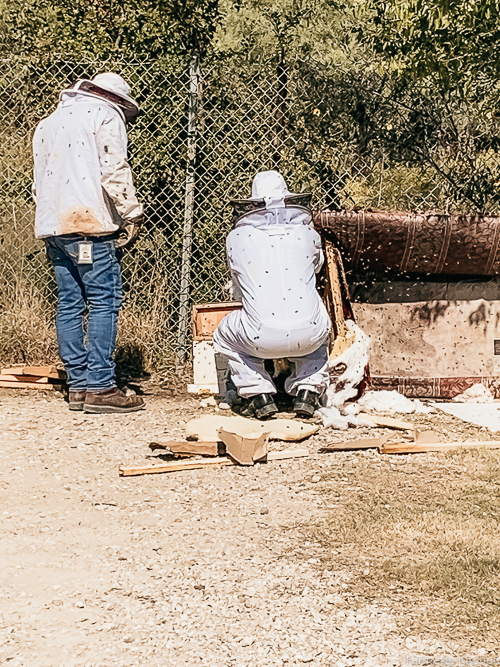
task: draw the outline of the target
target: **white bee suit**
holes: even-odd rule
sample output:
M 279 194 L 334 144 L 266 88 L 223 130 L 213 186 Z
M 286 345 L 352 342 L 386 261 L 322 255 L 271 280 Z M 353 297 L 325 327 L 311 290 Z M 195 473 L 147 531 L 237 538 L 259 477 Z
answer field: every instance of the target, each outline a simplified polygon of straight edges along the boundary
M 106 101 L 81 92 L 66 91 L 61 94 L 61 99 L 56 110 L 39 124 L 35 132 L 33 143 L 35 162 L 33 195 L 37 204 L 35 224 L 35 233 L 38 238 L 43 238 L 77 233 L 96 236 L 112 234 L 122 226 L 123 221 L 141 216 L 144 209 L 137 199 L 130 167 L 127 160 L 127 134 L 123 114 Z
M 233 312 L 222 320 L 214 334 L 215 350 L 227 357 L 231 372 L 231 377 L 241 396 L 246 397 L 264 393 L 275 393 L 276 389 L 264 366 L 264 359 L 288 358 L 295 363 L 295 370 L 285 383 L 285 390 L 293 396 L 300 389 L 308 389 L 322 393 L 329 383 L 327 368 L 329 339 L 331 324 L 325 307 L 316 289 L 316 274 L 324 263 L 320 237 L 310 226 L 311 214 L 301 207 L 285 206 L 284 197 L 289 194 L 283 179 L 277 172 L 262 172 L 255 177 L 252 191 L 253 199 L 265 199 L 265 209 L 244 215 L 227 237 L 227 257 L 234 287 L 243 304 L 243 310 Z

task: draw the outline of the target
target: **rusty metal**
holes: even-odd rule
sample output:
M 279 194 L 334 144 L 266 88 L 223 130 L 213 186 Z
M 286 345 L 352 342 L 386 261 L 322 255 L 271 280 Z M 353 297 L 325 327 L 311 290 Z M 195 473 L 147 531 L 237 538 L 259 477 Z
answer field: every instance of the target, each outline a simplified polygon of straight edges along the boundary
M 340 249 L 347 268 L 353 270 L 395 271 L 399 273 L 465 275 L 498 275 L 500 271 L 500 216 L 460 215 L 417 214 L 405 212 L 392 212 L 346 211 L 340 212 L 321 212 L 314 215 L 315 226 Z

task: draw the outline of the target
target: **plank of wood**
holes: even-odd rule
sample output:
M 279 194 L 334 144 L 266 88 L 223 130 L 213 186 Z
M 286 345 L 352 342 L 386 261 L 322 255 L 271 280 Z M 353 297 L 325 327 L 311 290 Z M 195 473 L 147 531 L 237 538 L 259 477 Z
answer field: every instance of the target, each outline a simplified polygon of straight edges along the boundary
M 440 435 L 432 431 L 428 431 L 418 432 L 418 430 L 415 434 L 415 438 L 416 444 L 422 445 L 431 444 L 435 444 L 441 442 Z
M 295 449 L 290 449 L 278 451 L 271 451 L 267 453 L 266 461 L 277 461 L 289 459 L 294 458 L 305 457 L 309 456 L 309 450 L 305 448 L 299 448 Z
M 219 442 L 211 442 L 191 441 L 185 440 L 183 441 L 168 441 L 152 442 L 149 446 L 151 450 L 160 449 L 167 449 L 175 453 L 194 455 L 217 456 L 219 452 Z
M 391 428 L 401 430 L 414 430 L 414 426 L 412 423 L 393 418 L 387 417 L 380 417 L 372 414 L 368 415 L 364 413 L 359 413 L 358 417 L 362 418 L 363 420 L 371 422 L 375 426 L 383 428 Z
M 385 437 L 361 439 L 357 440 L 335 443 L 319 449 L 320 453 L 325 453 L 339 451 L 344 451 L 373 448 L 380 448 L 389 436 L 385 436 Z
M 162 465 L 148 466 L 121 466 L 119 469 L 120 476 L 138 475 L 169 472 L 173 472 L 200 468 L 232 465 L 236 465 L 232 460 L 226 457 L 216 457 L 216 458 L 169 462 Z
M 15 383 L 22 382 L 33 382 L 39 384 L 49 384 L 49 378 L 45 377 L 34 376 L 22 375 L 14 375 L 0 374 L 0 380 L 4 382 L 11 382 Z
M 36 366 L 14 365 L 13 366 L 0 369 L 0 375 L 19 375 L 26 376 L 24 375 L 43 377 L 62 380 L 66 379 L 66 374 L 64 370 L 57 369 L 55 366 Z
M 20 381 L 12 382 L 0 380 L 0 387 L 4 388 L 17 389 L 27 389 L 50 390 L 54 390 L 59 388 L 59 385 L 49 384 L 41 384 L 34 382 L 18 382 Z
M 201 468 L 238 465 L 235 461 L 226 457 L 220 457 L 216 458 L 169 462 L 162 465 L 134 466 L 121 466 L 119 469 L 119 476 L 134 476 L 148 474 L 174 472 Z M 267 461 L 276 461 L 308 456 L 309 450 L 302 448 L 270 452 L 267 455 Z
M 423 444 L 415 443 L 404 443 L 406 442 L 384 444 L 380 449 L 381 454 L 419 453 L 448 451 L 460 449 L 475 448 L 500 449 L 500 441 L 462 441 L 464 442 L 432 443 Z

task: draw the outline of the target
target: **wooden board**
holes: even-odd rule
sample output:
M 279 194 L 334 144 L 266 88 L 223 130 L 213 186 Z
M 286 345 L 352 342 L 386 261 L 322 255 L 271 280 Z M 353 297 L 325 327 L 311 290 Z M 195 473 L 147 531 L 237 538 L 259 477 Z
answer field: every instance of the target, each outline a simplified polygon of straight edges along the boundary
M 393 418 L 387 417 L 381 417 L 371 414 L 359 413 L 358 417 L 373 424 L 374 426 L 382 428 L 390 428 L 400 430 L 414 430 L 414 426 L 412 423 Z
M 328 275 L 328 285 L 329 289 L 326 297 L 328 310 L 332 320 L 332 326 L 334 331 L 333 342 L 337 338 L 346 338 L 347 330 L 345 324 L 345 319 L 343 307 L 343 302 L 340 285 L 340 276 L 338 268 L 337 250 L 330 241 L 325 241 L 325 251 Z
M 157 473 L 172 472 L 201 468 L 234 465 L 236 464 L 230 459 L 226 457 L 216 457 L 216 458 L 169 462 L 162 465 L 148 466 L 121 466 L 119 469 L 120 476 L 125 476 L 149 474 Z
M 218 440 L 218 430 L 222 428 L 227 431 L 246 437 L 258 437 L 264 432 L 270 433 L 270 440 L 299 441 L 305 439 L 316 433 L 320 429 L 318 425 L 290 419 L 272 419 L 264 421 L 253 420 L 240 416 L 204 415 L 205 416 L 190 420 L 185 427 L 186 436 L 209 442 Z
M 205 468 L 234 465 L 239 465 L 234 461 L 227 457 L 218 457 L 216 458 L 169 462 L 162 465 L 134 466 L 121 466 L 119 469 L 119 476 L 134 476 L 148 474 L 175 472 L 200 468 Z M 267 456 L 267 461 L 278 461 L 292 458 L 305 457 L 309 455 L 309 451 L 306 448 L 298 449 L 269 452 Z
M 242 303 L 236 301 L 232 302 L 226 302 L 210 304 L 195 304 L 193 307 L 193 336 L 194 340 L 206 340 L 212 338 L 213 333 L 222 319 L 231 312 L 242 308 Z
M 66 374 L 64 370 L 57 369 L 55 366 L 27 366 L 19 364 L 21 365 L 14 365 L 0 370 L 0 375 L 19 375 L 26 376 L 24 375 L 43 377 L 62 380 L 66 379 Z
M 377 438 L 368 438 L 336 443 L 321 448 L 319 453 L 325 453 L 339 451 L 345 451 L 363 449 L 375 448 L 379 449 L 390 436 L 384 436 Z
M 384 444 L 380 449 L 380 454 L 426 453 L 427 452 L 443 452 L 461 449 L 475 448 L 492 449 L 500 449 L 500 441 L 465 441 L 463 442 L 437 443 L 420 444 L 418 443 L 404 443 L 406 442 Z
M 54 390 L 59 388 L 59 385 L 47 384 L 41 384 L 34 382 L 18 382 L 20 381 L 13 382 L 9 382 L 0 380 L 0 387 L 4 388 L 17 389 L 26 389 L 49 390 Z
M 293 458 L 305 457 L 309 456 L 309 450 L 305 448 L 298 448 L 294 449 L 290 449 L 278 451 L 274 451 L 268 452 L 266 459 L 268 461 L 279 461 L 288 459 Z
M 436 433 L 432 431 L 428 431 L 418 432 L 418 430 L 415 434 L 415 440 L 417 445 L 435 444 L 441 442 L 441 437 Z
M 219 452 L 219 443 L 215 441 L 213 442 L 204 442 L 183 440 L 185 441 L 161 441 L 157 443 L 150 443 L 149 447 L 151 450 L 160 449 L 168 449 L 174 453 L 179 453 L 193 455 L 217 456 Z
M 14 383 L 23 382 L 27 382 L 41 384 L 49 384 L 49 377 L 44 377 L 25 375 L 8 375 L 3 372 L 0 376 L 0 380 L 4 382 L 10 382 Z

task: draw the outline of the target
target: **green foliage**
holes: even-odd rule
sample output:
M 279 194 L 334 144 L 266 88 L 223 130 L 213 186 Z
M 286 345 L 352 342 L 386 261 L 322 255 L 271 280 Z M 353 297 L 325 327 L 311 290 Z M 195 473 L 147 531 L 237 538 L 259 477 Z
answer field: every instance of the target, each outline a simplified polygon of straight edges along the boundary
M 168 54 L 180 56 L 197 48 L 203 54 L 209 44 L 220 20 L 218 0 L 160 0 L 8 0 L 3 0 L 0 6 L 0 53 L 30 52 L 35 51 L 39 54 L 56 53 L 81 57 L 109 57 L 119 53 L 128 57 L 146 56 L 159 57 Z
M 326 66 L 345 63 L 359 51 L 359 43 L 355 35 L 355 26 L 360 27 L 360 20 L 355 17 L 351 7 L 351 0 L 347 0 L 340 7 L 327 0 L 221 0 L 221 11 L 223 18 L 215 36 L 214 47 L 216 53 L 242 56 L 247 62 L 268 61 L 278 54 L 285 55 L 288 62 L 311 59 Z
M 424 77 L 432 74 L 443 89 L 460 91 L 463 95 L 470 94 L 476 78 L 493 80 L 497 84 L 500 73 L 500 60 L 498 46 L 500 39 L 500 0 L 388 0 L 384 2 L 369 0 L 358 5 L 364 15 L 371 13 L 371 26 L 366 36 L 371 42 L 376 52 L 388 58 L 395 69 L 408 77 Z

